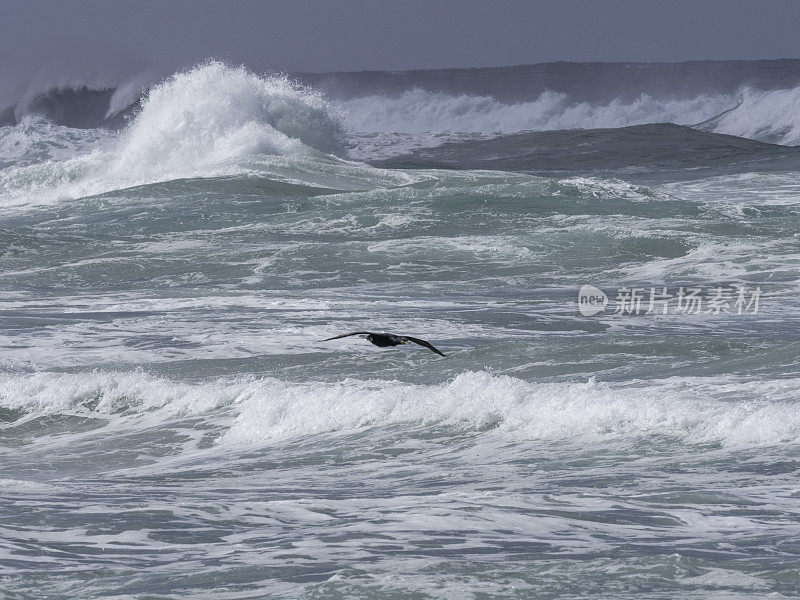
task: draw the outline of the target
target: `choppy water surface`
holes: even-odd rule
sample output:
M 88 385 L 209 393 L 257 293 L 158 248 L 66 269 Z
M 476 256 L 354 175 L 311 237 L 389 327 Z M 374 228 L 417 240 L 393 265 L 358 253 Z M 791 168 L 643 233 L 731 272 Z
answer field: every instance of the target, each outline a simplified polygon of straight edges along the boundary
M 796 88 L 720 88 L 662 97 L 646 86 L 634 99 L 574 98 L 578 83 L 563 74 L 563 90 L 537 91 L 526 100 L 489 96 L 477 72 L 474 92 L 437 89 L 428 73 L 390 93 L 365 79 L 352 94 L 328 97 L 286 81 L 210 62 L 160 83 L 132 112 L 124 129 L 74 128 L 21 110 L 0 135 L 0 588 L 8 598 L 362 597 L 431 598 L 791 598 L 800 588 L 799 404 L 800 310 L 800 185 L 792 115 L 774 108 L 796 96 Z M 619 287 L 760 289 L 757 312 L 614 314 Z M 322 338 L 361 329 L 405 333 L 428 339 L 448 355 L 443 359 L 420 347 L 377 348 L 356 337 L 321 343 Z M 612 299 L 605 311 L 587 317 L 577 310 L 578 287 L 596 285 Z M 776 65 L 764 64 L 764 78 L 774 83 Z

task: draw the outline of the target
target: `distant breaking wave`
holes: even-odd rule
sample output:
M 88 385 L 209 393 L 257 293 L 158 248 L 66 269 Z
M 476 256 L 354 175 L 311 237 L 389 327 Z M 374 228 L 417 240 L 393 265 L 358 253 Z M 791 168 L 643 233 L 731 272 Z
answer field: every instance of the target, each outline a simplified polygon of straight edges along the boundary
M 716 116 L 700 126 L 711 131 L 785 145 L 800 145 L 800 86 L 789 89 L 766 91 L 746 89 L 742 94 L 735 107 Z
M 475 133 L 486 134 L 579 129 L 614 128 L 653 123 L 671 123 L 783 145 L 800 145 L 800 87 L 769 91 L 745 88 L 734 94 L 700 94 L 687 99 L 661 98 L 645 94 L 627 102 L 617 99 L 604 103 L 576 102 L 567 93 L 547 91 L 530 101 L 511 103 L 502 102 L 491 96 L 462 94 L 455 95 L 415 88 L 396 96 L 377 94 L 327 102 L 320 93 L 293 83 L 288 77 L 274 75 L 257 78 L 272 87 L 273 101 L 260 117 L 266 124 L 324 152 L 341 153 L 345 131 L 351 134 L 380 133 Z M 25 104 L 0 110 L 0 126 L 17 124 L 34 115 L 55 124 L 81 128 L 105 127 L 113 129 L 125 127 L 154 89 L 163 89 L 163 82 L 139 97 L 128 89 L 123 93 L 116 89 L 97 90 L 86 88 L 49 90 L 27 100 Z M 242 89 L 239 84 L 228 90 L 216 89 L 211 85 L 205 93 L 195 85 L 191 99 L 201 108 L 230 95 L 239 112 L 233 119 L 252 113 L 253 108 L 238 104 Z M 203 68 L 210 77 L 220 75 L 220 69 L 237 70 L 212 61 Z M 298 103 L 287 99 L 287 94 L 303 94 L 306 107 L 299 111 Z M 278 105 L 286 105 L 284 114 L 278 114 Z
M 346 115 L 348 130 L 355 133 L 375 132 L 420 133 L 427 132 L 512 133 L 527 131 L 614 128 L 645 124 L 660 123 L 694 126 L 704 130 L 785 145 L 800 145 L 800 87 L 790 89 L 766 91 L 746 88 L 737 94 L 701 95 L 688 99 L 660 99 L 643 94 L 632 102 L 613 101 L 603 104 L 572 101 L 565 93 L 545 92 L 533 101 L 510 104 L 502 103 L 489 96 L 450 95 L 413 89 L 397 97 L 375 95 L 356 98 L 343 102 L 341 106 Z
M 686 100 L 662 100 L 645 95 L 628 104 L 617 100 L 605 104 L 575 103 L 565 93 L 545 92 L 533 101 L 510 104 L 502 103 L 489 96 L 447 95 L 414 88 L 398 97 L 372 96 L 357 98 L 344 102 L 341 107 L 346 113 L 348 130 L 355 132 L 389 132 L 412 133 L 436 131 L 458 132 L 505 133 L 566 129 L 614 128 L 640 124 L 663 122 L 687 125 L 706 120 L 715 116 L 735 105 L 736 99 L 728 95 L 709 96 L 702 95 Z

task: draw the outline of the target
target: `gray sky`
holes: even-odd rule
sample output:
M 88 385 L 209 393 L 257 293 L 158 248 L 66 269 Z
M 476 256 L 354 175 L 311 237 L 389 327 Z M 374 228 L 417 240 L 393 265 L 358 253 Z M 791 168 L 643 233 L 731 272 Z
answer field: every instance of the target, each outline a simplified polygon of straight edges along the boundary
M 275 0 L 271 1 L 151 0 L 124 1 L 114 0 L 3 0 L 0 22 L 0 67 L 57 60 L 66 61 L 72 52 L 88 63 L 92 60 L 151 65 L 159 70 L 211 57 L 293 71 L 361 70 L 512 65 L 557 60 L 582 61 L 676 61 L 698 59 L 800 58 L 800 0 L 556 0 L 552 1 L 400 0 Z

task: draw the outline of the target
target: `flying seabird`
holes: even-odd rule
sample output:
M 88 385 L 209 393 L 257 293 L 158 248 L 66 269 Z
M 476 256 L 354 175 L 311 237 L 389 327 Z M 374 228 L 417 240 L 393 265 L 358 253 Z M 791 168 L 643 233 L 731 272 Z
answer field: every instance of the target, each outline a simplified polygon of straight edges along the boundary
M 373 344 L 380 347 L 386 347 L 395 346 L 411 342 L 423 346 L 440 355 L 445 356 L 442 352 L 437 349 L 427 341 L 417 338 L 409 336 L 403 336 L 386 333 L 377 333 L 362 331 L 357 331 L 328 338 L 321 341 L 328 341 L 355 335 L 364 335 L 367 340 Z

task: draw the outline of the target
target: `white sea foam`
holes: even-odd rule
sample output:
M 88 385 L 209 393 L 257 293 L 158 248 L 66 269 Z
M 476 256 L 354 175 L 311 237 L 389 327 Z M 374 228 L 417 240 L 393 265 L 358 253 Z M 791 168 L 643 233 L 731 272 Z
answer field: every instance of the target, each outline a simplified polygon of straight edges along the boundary
M 50 160 L 62 161 L 90 151 L 114 139 L 112 134 L 106 130 L 90 129 L 76 129 L 55 125 L 35 115 L 25 116 L 17 126 L 0 127 L 0 168 L 5 164 L 23 165 Z
M 242 68 L 232 68 L 218 62 L 210 62 L 186 72 L 179 72 L 151 90 L 143 101 L 142 108 L 131 128 L 123 135 L 114 166 L 118 170 L 164 168 L 185 171 L 202 166 L 204 162 L 215 164 L 253 154 L 292 154 L 302 151 L 302 143 L 323 152 L 333 152 L 340 149 L 342 128 L 335 112 L 317 92 L 296 86 L 283 76 L 259 77 Z
M 511 436 L 515 439 L 594 442 L 662 436 L 688 444 L 719 443 L 728 446 L 800 442 L 800 420 L 793 402 L 800 388 L 800 379 L 769 382 L 691 378 L 674 378 L 651 383 L 616 385 L 595 382 L 573 383 L 534 383 L 481 371 L 467 372 L 441 384 L 419 385 L 383 380 L 346 380 L 340 383 L 288 382 L 272 378 L 223 380 L 190 384 L 134 372 L 66 374 L 43 373 L 4 375 L 0 379 L 0 406 L 25 411 L 27 416 L 61 413 L 111 417 L 115 411 L 124 410 L 138 414 L 156 411 L 160 420 L 171 415 L 200 414 L 222 406 L 233 410 L 236 417 L 217 444 L 234 447 L 263 444 L 324 433 L 350 433 L 374 427 L 399 425 L 415 427 L 441 426 L 458 430 Z
M 13 493 L 17 492 L 26 493 L 32 493 L 52 491 L 52 486 L 34 481 L 0 478 L 0 490 L 6 493 Z

